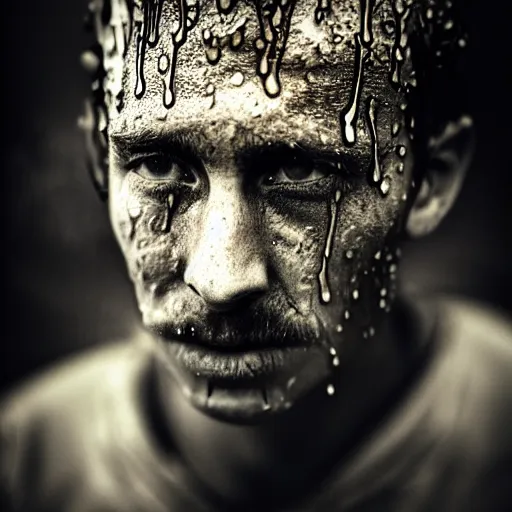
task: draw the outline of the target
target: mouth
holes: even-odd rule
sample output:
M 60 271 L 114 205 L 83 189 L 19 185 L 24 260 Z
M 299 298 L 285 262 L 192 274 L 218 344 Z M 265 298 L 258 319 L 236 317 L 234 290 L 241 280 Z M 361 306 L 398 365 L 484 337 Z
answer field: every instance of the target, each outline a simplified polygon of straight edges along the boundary
M 172 374 L 183 393 L 195 407 L 209 415 L 218 419 L 231 422 L 253 422 L 268 414 L 288 410 L 301 397 L 317 385 L 319 381 L 329 375 L 329 362 L 328 351 L 321 345 L 273 347 L 222 348 L 185 341 L 179 341 L 166 339 L 163 344 Z
M 195 343 L 171 341 L 168 345 L 170 353 L 181 367 L 191 374 L 218 384 L 223 383 L 227 385 L 236 383 L 240 384 L 262 382 L 284 373 L 288 373 L 301 364 L 309 351 L 309 347 L 276 347 L 252 348 L 232 350 L 206 346 Z

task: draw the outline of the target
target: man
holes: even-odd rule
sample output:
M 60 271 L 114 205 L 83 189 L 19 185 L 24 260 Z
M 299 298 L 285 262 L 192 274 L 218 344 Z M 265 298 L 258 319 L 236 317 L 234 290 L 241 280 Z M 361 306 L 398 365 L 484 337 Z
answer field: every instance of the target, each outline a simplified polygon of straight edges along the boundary
M 508 484 L 512 476 L 512 346 L 510 324 L 483 309 L 453 300 L 406 298 L 397 295 L 396 281 L 403 239 L 431 233 L 451 208 L 470 160 L 473 135 L 471 119 L 464 115 L 454 80 L 455 61 L 466 42 L 458 25 L 457 7 L 451 1 L 257 0 L 105 2 L 91 3 L 91 20 L 99 43 L 94 52 L 84 55 L 84 64 L 94 74 L 93 97 L 85 121 L 95 184 L 108 202 L 112 225 L 132 278 L 146 331 L 134 334 L 134 339 L 83 357 L 33 381 L 7 399 L 2 410 L 2 483 L 11 510 L 120 511 L 284 510 L 300 511 L 508 511 L 512 505 Z

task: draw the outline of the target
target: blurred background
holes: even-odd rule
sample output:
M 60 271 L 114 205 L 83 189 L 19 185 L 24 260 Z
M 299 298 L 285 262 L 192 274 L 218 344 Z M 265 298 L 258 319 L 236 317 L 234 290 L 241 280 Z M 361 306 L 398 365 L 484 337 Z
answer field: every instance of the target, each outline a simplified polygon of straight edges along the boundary
M 2 131 L 0 159 L 3 183 L 1 250 L 5 277 L 1 311 L 3 316 L 0 350 L 0 393 L 29 375 L 65 356 L 127 335 L 137 316 L 135 302 L 122 260 L 110 231 L 106 207 L 96 196 L 87 174 L 81 134 L 76 123 L 89 87 L 88 79 L 79 64 L 79 55 L 90 43 L 90 38 L 82 29 L 87 0 L 25 0 L 2 3 L 1 36 Z M 440 291 L 465 295 L 490 304 L 507 313 L 512 313 L 512 211 L 510 186 L 512 182 L 510 83 L 506 80 L 509 73 L 507 3 L 472 1 L 466 3 L 471 46 L 464 82 L 467 87 L 478 132 L 476 157 L 457 205 L 438 231 L 428 238 L 407 247 L 401 278 L 405 287 L 413 291 Z

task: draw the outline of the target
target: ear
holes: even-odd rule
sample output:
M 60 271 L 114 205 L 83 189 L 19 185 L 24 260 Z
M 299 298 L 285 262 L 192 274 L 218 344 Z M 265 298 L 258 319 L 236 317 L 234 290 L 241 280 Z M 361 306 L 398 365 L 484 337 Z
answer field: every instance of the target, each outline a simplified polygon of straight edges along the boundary
M 93 88 L 93 98 L 86 99 L 84 112 L 78 121 L 78 126 L 83 132 L 85 139 L 85 145 L 87 164 L 88 170 L 94 185 L 101 199 L 106 201 L 108 194 L 108 163 L 107 114 L 104 106 L 92 100 L 96 99 Z M 91 51 L 87 51 L 82 54 L 81 59 L 81 63 L 88 73 L 93 77 L 97 75 L 100 65 L 100 61 L 97 55 Z
M 472 159 L 474 146 L 474 131 L 472 119 L 467 116 L 463 116 L 458 121 L 447 124 L 441 135 L 437 137 L 433 137 L 429 140 L 428 155 L 429 160 L 421 187 L 409 213 L 406 223 L 406 231 L 410 237 L 418 237 L 426 235 L 434 231 L 452 207 L 460 191 L 466 174 Z

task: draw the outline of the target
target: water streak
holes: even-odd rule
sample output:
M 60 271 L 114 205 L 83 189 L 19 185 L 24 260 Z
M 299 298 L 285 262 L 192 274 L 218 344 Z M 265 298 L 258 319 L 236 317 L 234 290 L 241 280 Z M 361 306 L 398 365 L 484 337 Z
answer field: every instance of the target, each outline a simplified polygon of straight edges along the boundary
M 331 207 L 330 209 L 331 215 L 329 228 L 325 246 L 321 271 L 318 276 L 320 289 L 320 298 L 322 302 L 326 304 L 330 302 L 331 298 L 331 293 L 327 275 L 328 271 L 327 267 L 331 255 L 338 211 L 339 202 L 341 198 L 341 192 L 337 190 L 334 200 L 331 201 Z
M 361 0 L 360 14 L 361 18 L 360 31 L 355 34 L 355 61 L 354 82 L 349 103 L 341 114 L 342 134 L 343 142 L 348 146 L 354 145 L 356 141 L 356 128 L 358 116 L 359 105 L 361 97 L 364 73 L 365 62 L 369 57 L 373 40 L 372 25 L 372 20 L 373 4 L 372 0 Z

